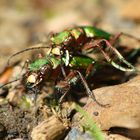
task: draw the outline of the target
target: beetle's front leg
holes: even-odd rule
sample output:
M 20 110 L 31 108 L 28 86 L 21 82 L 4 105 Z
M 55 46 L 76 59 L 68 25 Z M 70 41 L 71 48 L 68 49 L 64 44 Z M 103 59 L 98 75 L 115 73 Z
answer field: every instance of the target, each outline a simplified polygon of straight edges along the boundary
M 63 81 L 59 81 L 56 85 L 55 87 L 57 90 L 58 91 L 63 94 L 59 100 L 59 104 L 60 103 L 62 102 L 64 98 L 67 94 L 69 91 L 71 87 L 72 82 L 75 76 L 76 75 L 72 72 L 70 72 L 65 78 Z
M 85 77 L 84 79 L 83 75 L 78 71 L 75 72 L 79 75 L 79 80 L 80 78 L 86 90 L 87 95 L 95 101 L 99 106 L 104 107 L 110 107 L 110 105 L 108 104 L 102 104 L 99 102 L 97 100 L 94 94 L 90 89 L 87 83 Z
M 85 79 L 79 71 L 75 70 L 74 70 L 72 71 L 71 71 L 65 79 L 64 81 L 60 81 L 56 86 L 57 89 L 58 87 L 58 90 L 65 91 L 63 95 L 59 100 L 60 104 L 64 98 L 69 91 L 72 85 L 76 86 L 79 81 L 80 79 L 83 85 L 86 90 L 87 95 L 93 99 L 98 105 L 103 107 L 107 107 L 110 105 L 106 104 L 105 105 L 100 103 L 96 100 L 96 98 L 94 94 L 90 89 Z
M 90 75 L 91 73 L 93 75 L 95 73 L 96 69 L 94 63 L 97 63 L 95 62 L 92 63 L 87 67 L 86 72 L 85 78 L 87 79 Z
M 25 68 L 27 72 L 30 62 L 30 60 L 28 58 L 24 63 L 23 65 L 20 73 L 22 73 L 23 69 Z

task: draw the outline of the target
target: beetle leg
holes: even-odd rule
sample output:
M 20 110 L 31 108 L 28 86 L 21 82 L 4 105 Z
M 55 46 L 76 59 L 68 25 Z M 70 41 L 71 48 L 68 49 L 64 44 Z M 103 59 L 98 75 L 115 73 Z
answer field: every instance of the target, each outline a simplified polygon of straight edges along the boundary
M 67 94 L 69 90 L 68 88 L 67 91 L 64 92 L 64 93 L 59 100 L 60 105 L 61 104 L 64 98 Z M 70 88 L 70 87 L 69 86 L 69 88 Z
M 127 61 L 125 59 L 119 52 L 119 51 L 110 44 L 111 43 L 104 39 L 100 40 L 95 46 L 97 46 L 104 56 L 109 63 L 118 69 L 122 70 L 123 71 L 136 71 L 135 67 L 132 65 Z M 99 44 L 103 42 L 105 42 L 107 47 L 111 49 L 116 56 L 117 56 L 120 61 L 121 62 L 123 62 L 126 66 L 127 64 L 128 68 L 122 66 L 113 61 L 107 53 L 107 52 L 104 51 L 101 46 L 101 45 Z
M 66 73 L 64 69 L 64 66 L 62 58 L 63 58 L 63 52 L 65 51 L 61 50 L 65 48 L 63 46 L 60 50 L 60 57 L 61 61 L 60 65 L 62 73 L 65 79 L 66 77 Z
M 93 70 L 95 73 L 96 70 L 94 66 L 94 63 L 92 63 L 87 67 L 86 72 L 86 76 L 85 77 L 87 78 Z
M 67 89 L 66 91 L 60 99 L 59 102 L 62 102 L 63 99 L 66 95 L 70 89 L 70 88 L 72 85 L 76 85 L 79 80 L 81 80 L 81 81 L 84 86 L 86 90 L 87 95 L 93 99 L 99 106 L 105 107 L 109 107 L 108 103 L 107 105 L 106 103 L 105 105 L 98 102 L 94 94 L 90 89 L 85 79 L 79 71 L 75 70 L 73 71 L 71 71 L 66 78 L 65 81 L 61 81 L 59 84 L 59 86 L 57 84 L 57 88 L 59 87 L 59 91 L 60 89 L 60 85 L 62 89 L 61 89 L 62 91 L 65 87 Z
M 86 90 L 87 95 L 95 101 L 99 106 L 104 107 L 110 107 L 110 105 L 108 104 L 102 104 L 99 102 L 97 100 L 94 94 L 90 89 L 85 79 L 79 71 L 76 71 L 76 72 L 79 76 Z
M 59 102 L 60 104 L 63 100 L 65 96 L 66 96 L 70 89 L 72 85 L 78 84 L 77 83 L 78 79 L 77 74 L 73 71 L 71 71 L 65 78 L 64 80 L 59 82 L 60 83 L 57 83 L 56 87 L 58 91 L 63 92 L 63 94 L 59 100 Z
M 34 105 L 36 106 L 38 94 L 40 93 L 40 89 L 37 87 L 33 88 L 31 90 L 34 94 L 33 101 L 34 99 Z
M 24 69 L 28 70 L 28 68 L 30 61 L 28 58 L 24 63 L 24 65 L 23 65 L 20 73 L 22 73 L 23 69 L 26 68 Z
M 95 41 L 91 41 L 90 43 L 90 47 L 86 48 L 87 50 L 90 49 L 88 50 L 92 49 L 92 50 L 96 48 L 98 48 L 103 55 L 107 61 L 109 63 L 116 68 L 122 71 L 136 71 L 135 67 L 133 66 L 127 61 L 125 59 L 119 52 L 116 48 L 111 45 L 109 41 L 105 39 L 100 39 L 102 40 Z M 101 43 L 105 43 L 106 47 L 108 47 L 117 57 L 120 61 L 121 62 L 123 62 L 128 68 L 122 66 L 113 61 L 111 57 L 109 55 L 103 48 L 101 44 Z
M 55 87 L 59 92 L 63 92 L 63 95 L 60 97 L 59 102 L 60 104 L 62 102 L 65 96 L 66 96 L 70 89 L 70 85 L 68 81 L 60 81 Z

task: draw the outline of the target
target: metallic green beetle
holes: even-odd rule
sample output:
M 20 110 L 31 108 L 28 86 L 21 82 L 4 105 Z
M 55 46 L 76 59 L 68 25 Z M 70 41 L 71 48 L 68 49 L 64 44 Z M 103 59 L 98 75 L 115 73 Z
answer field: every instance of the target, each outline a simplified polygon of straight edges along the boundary
M 50 37 L 50 42 L 51 40 L 52 47 L 50 51 L 51 53 L 59 55 L 65 55 L 66 53 L 65 54 L 66 49 L 70 54 L 79 54 L 86 55 L 90 52 L 97 50 L 102 53 L 104 57 L 107 61 L 109 63 L 116 68 L 122 71 L 135 71 L 135 68 L 127 61 L 125 59 L 119 52 L 116 48 L 112 46 L 119 37 L 121 34 L 117 36 L 115 36 L 109 33 L 95 27 L 89 26 L 82 26 L 80 27 L 79 27 L 68 29 L 58 33 L 54 34 Z M 111 59 L 111 58 L 105 48 L 107 48 L 111 50 L 118 60 L 124 64 L 125 64 L 126 67 L 122 66 Z M 125 34 L 126 35 L 130 37 L 132 36 Z M 71 60 L 69 59 L 71 58 L 67 57 L 68 60 Z M 63 57 L 65 56 L 61 56 Z M 67 63 L 69 63 L 68 61 Z
M 93 53 L 95 49 L 96 50 L 103 55 L 103 56 L 107 61 L 110 64 L 116 68 L 122 71 L 134 71 L 136 70 L 134 66 L 133 66 L 127 61 L 125 59 L 118 51 L 113 45 L 115 42 L 119 37 L 120 36 L 115 36 L 102 30 L 95 27 L 89 26 L 82 26 L 80 27 L 71 28 L 58 33 L 54 34 L 53 33 L 50 39 L 51 46 L 46 46 L 43 44 L 39 44 L 35 47 L 29 48 L 21 51 L 11 56 L 8 61 L 8 65 L 13 56 L 17 55 L 26 51 L 36 49 L 45 48 L 49 49 L 46 54 L 47 54 L 45 57 L 39 58 L 33 62 L 34 63 L 29 64 L 27 72 L 23 76 L 24 81 L 27 88 L 32 89 L 39 86 L 43 81 L 47 80 L 47 81 L 54 77 L 53 75 L 56 71 L 58 72 L 56 76 L 56 79 L 59 74 L 63 73 L 61 68 L 60 70 L 56 69 L 59 67 L 64 67 L 64 70 L 68 68 L 69 72 L 65 75 L 63 74 L 64 78 L 62 78 L 62 80 L 58 82 L 55 87 L 60 90 L 70 86 L 76 84 L 80 78 L 84 85 L 88 95 L 90 96 L 97 102 L 95 98 L 93 93 L 90 90 L 86 82 L 84 77 L 82 75 L 77 69 L 86 69 L 86 76 L 89 76 L 88 75 L 92 69 L 91 65 L 95 67 L 96 62 L 98 65 L 98 59 L 94 60 L 94 59 L 87 56 L 89 53 Z M 123 63 L 125 67 L 121 65 L 116 63 L 112 58 L 109 53 L 109 52 L 105 50 L 107 49 L 111 50 L 118 60 Z M 139 41 L 139 40 L 133 37 L 135 39 Z M 127 35 L 130 37 L 132 36 Z

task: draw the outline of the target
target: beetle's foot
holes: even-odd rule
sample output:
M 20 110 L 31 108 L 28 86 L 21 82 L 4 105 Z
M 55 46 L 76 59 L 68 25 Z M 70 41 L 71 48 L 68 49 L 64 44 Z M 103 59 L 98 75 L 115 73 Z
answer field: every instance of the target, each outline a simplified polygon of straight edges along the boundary
M 99 102 L 96 100 L 95 102 L 100 106 L 106 108 L 111 107 L 111 105 L 109 104 L 103 104 Z
M 98 101 L 97 100 L 95 97 L 96 96 L 92 93 L 89 97 L 100 106 L 106 108 L 111 107 L 111 105 L 109 104 L 103 104 Z

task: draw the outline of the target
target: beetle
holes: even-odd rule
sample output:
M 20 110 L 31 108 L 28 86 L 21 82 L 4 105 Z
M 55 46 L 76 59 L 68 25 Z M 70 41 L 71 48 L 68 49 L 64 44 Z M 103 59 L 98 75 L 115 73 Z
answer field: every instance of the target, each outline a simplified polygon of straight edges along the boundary
M 78 54 L 87 55 L 90 53 L 94 52 L 95 50 L 99 50 L 99 52 L 103 54 L 104 57 L 107 61 L 109 63 L 114 67 L 122 71 L 135 71 L 135 68 L 128 62 L 125 59 L 119 52 L 114 46 L 113 48 L 113 46 L 120 36 L 123 35 L 130 37 L 140 42 L 140 39 L 137 38 L 127 34 L 122 33 L 117 35 L 116 36 L 95 27 L 89 26 L 80 26 L 82 27 L 78 27 L 67 29 L 61 32 L 52 34 L 50 38 L 52 48 L 50 50 L 51 53 L 61 55 L 65 54 L 65 52 L 66 50 L 73 54 Z M 107 53 L 106 48 L 110 49 L 120 62 L 121 62 L 127 66 L 128 67 L 124 67 L 118 64 L 110 57 L 108 51 Z
M 80 26 L 82 27 L 78 27 L 67 29 L 59 33 L 52 34 L 49 39 L 50 43 L 48 47 L 47 45 L 42 43 L 38 44 L 34 47 L 23 50 L 14 54 L 8 59 L 8 63 L 7 64 L 9 65 L 11 58 L 17 55 L 30 50 L 37 49 L 45 48 L 50 49 L 46 52 L 46 56 L 41 58 L 37 58 L 34 62 L 30 63 L 25 74 L 24 74 L 22 78 L 26 87 L 29 89 L 33 90 L 41 86 L 44 81 L 49 80 L 50 80 L 53 74 L 57 71 L 58 71 L 58 75 L 55 77 L 57 78 L 59 74 L 60 76 L 62 73 L 63 77 L 58 82 L 55 86 L 56 89 L 60 91 L 65 92 L 60 101 L 61 102 L 63 98 L 67 93 L 72 85 L 76 85 L 79 80 L 81 80 L 86 90 L 88 95 L 94 99 L 100 106 L 102 104 L 98 103 L 94 95 L 90 90 L 86 82 L 86 79 L 92 70 L 92 69 L 96 67 L 95 64 L 98 64 L 98 59 L 96 60 L 90 57 L 88 57 L 88 54 L 93 53 L 97 49 L 99 54 L 100 52 L 110 65 L 111 64 L 114 67 L 122 71 L 132 71 L 132 72 L 136 71 L 135 67 L 132 65 L 127 61 L 125 59 L 118 50 L 114 47 L 113 46 L 117 40 L 121 35 L 121 34 L 115 36 L 109 33 L 95 27 L 89 26 Z M 111 50 L 118 60 L 127 66 L 125 67 L 122 65 L 116 63 L 112 58 L 107 49 Z M 79 69 L 83 69 L 84 67 L 86 75 L 82 76 L 84 75 L 79 71 Z M 125 34 L 126 36 L 131 37 L 139 41 L 140 40 L 130 35 Z M 68 73 L 65 71 L 68 69 Z
M 65 57 L 66 57 L 66 63 L 64 64 L 68 65 L 70 60 L 75 54 L 78 55 L 88 55 L 92 53 L 94 54 L 96 49 L 97 51 L 98 49 L 98 53 L 102 54 L 106 61 L 114 67 L 122 71 L 136 71 L 135 67 L 133 66 L 127 61 L 125 59 L 118 50 L 114 47 L 113 46 L 117 41 L 120 37 L 120 36 L 124 35 L 130 38 L 132 38 L 140 42 L 140 39 L 137 38 L 131 35 L 123 33 L 116 35 L 111 34 L 101 29 L 91 26 L 77 26 L 79 27 L 71 28 L 70 28 L 58 33 L 54 33 L 49 35 L 49 41 L 50 43 L 48 47 L 45 43 L 42 43 L 38 44 L 33 47 L 23 50 L 14 54 L 8 59 L 8 64 L 7 62 L 8 66 L 10 62 L 12 57 L 13 57 L 24 52 L 29 51 L 35 49 L 50 49 L 45 53 L 47 54 L 51 53 L 52 54 L 61 56 L 61 59 Z M 114 57 L 122 63 L 122 65 L 116 63 L 112 58 L 112 54 L 113 54 Z M 127 67 L 122 66 L 124 64 Z M 109 52 L 113 52 L 112 53 L 111 55 Z

